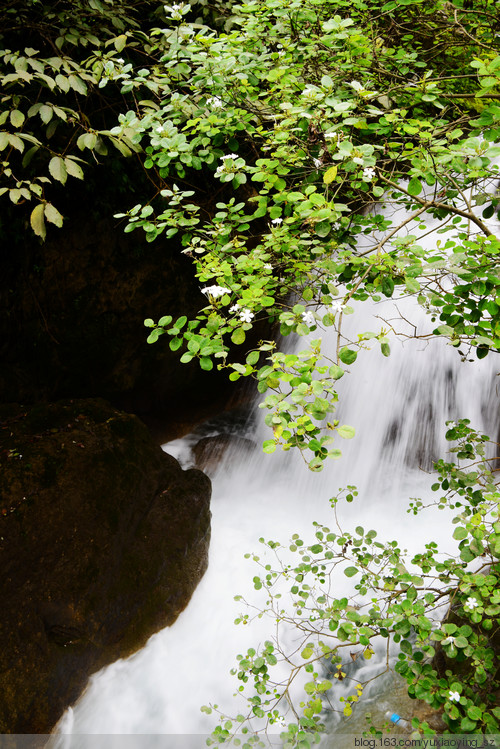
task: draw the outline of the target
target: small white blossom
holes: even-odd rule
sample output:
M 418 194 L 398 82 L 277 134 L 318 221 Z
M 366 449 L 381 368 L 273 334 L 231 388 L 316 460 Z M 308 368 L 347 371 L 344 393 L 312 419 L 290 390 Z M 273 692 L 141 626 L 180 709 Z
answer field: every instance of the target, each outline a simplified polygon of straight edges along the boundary
M 463 608 L 473 611 L 478 605 L 479 607 L 479 603 L 476 598 L 472 597 L 469 597 L 465 603 Z
M 460 701 L 460 693 L 456 691 L 452 691 L 450 690 L 448 695 L 448 699 L 451 701 L 458 702 Z
M 309 327 L 315 326 L 316 322 L 315 317 L 312 311 L 305 311 L 302 315 L 302 319 L 305 324 Z
M 315 158 L 313 160 L 314 165 L 318 168 L 322 165 L 322 163 L 321 159 Z
M 324 132 L 324 137 L 328 139 L 337 137 L 337 134 L 334 132 L 326 132 L 325 134 Z
M 223 102 L 221 98 L 216 96 L 209 98 L 206 102 L 206 106 L 210 106 L 214 108 L 222 108 L 223 106 Z
M 241 321 L 246 323 L 250 323 L 254 315 L 248 308 L 243 308 L 240 313 L 240 319 Z
M 188 4 L 183 2 L 179 4 L 175 4 L 171 6 L 165 5 L 164 8 L 164 12 L 168 15 L 174 20 L 181 20 L 184 12 L 188 12 L 191 6 Z
M 235 303 L 234 305 L 229 308 L 229 312 L 232 313 L 236 313 L 240 308 L 240 307 L 239 303 Z
M 450 645 L 454 643 L 455 639 L 453 636 L 449 636 L 443 640 L 442 643 L 444 645 Z
M 363 170 L 363 174 L 362 176 L 364 181 L 368 182 L 372 180 L 375 176 L 375 169 L 372 167 L 367 167 Z
M 205 287 L 201 289 L 202 293 L 206 294 L 214 299 L 216 299 L 222 296 L 227 293 L 227 295 L 231 293 L 230 289 L 216 285 Z
M 263 269 L 268 271 L 272 271 L 272 264 L 270 263 L 266 263 L 263 265 Z
M 231 154 L 225 155 L 221 157 L 221 161 L 230 160 L 228 159 L 234 160 L 238 159 L 238 155 L 233 153 Z
M 336 314 L 342 311 L 343 304 L 339 299 L 331 304 L 330 310 L 332 314 Z
M 273 226 L 278 226 L 282 224 L 283 220 L 283 219 L 278 217 L 271 220 L 271 224 L 275 225 Z

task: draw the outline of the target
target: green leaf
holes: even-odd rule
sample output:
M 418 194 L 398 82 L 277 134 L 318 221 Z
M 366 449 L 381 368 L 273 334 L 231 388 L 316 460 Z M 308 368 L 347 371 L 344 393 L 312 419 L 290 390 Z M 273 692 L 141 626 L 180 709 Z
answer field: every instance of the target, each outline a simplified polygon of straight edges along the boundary
M 317 235 L 323 238 L 327 236 L 330 233 L 331 227 L 330 223 L 327 221 L 321 221 L 315 225 L 314 230 Z
M 201 356 L 199 362 L 200 360 L 200 368 L 206 371 L 209 371 L 213 369 L 213 363 L 211 359 L 211 358 Z
M 351 349 L 345 347 L 340 350 L 339 355 L 339 359 L 345 364 L 349 365 L 353 363 L 357 358 L 357 352 Z
M 30 216 L 30 224 L 35 234 L 45 240 L 46 234 L 46 230 L 44 216 L 44 211 L 45 207 L 44 203 L 41 203 L 35 207 Z
M 41 119 L 44 124 L 48 124 L 51 120 L 53 116 L 53 107 L 46 105 L 42 105 L 39 110 L 39 114 Z
M 61 227 L 63 223 L 63 217 L 55 207 L 50 203 L 45 204 L 44 212 L 46 219 L 58 227 Z
M 24 123 L 25 117 L 24 113 L 17 109 L 10 111 L 10 119 L 11 123 L 14 128 L 18 128 L 22 127 L 23 123 Z
M 352 426 L 344 425 L 337 428 L 337 432 L 339 436 L 345 439 L 352 439 L 355 435 L 355 430 Z
M 468 537 L 468 533 L 466 529 L 462 527 L 457 527 L 453 533 L 453 538 L 456 540 L 462 540 Z
M 125 47 L 127 43 L 127 36 L 126 34 L 122 34 L 114 39 L 113 42 L 115 48 L 118 53 L 122 52 L 122 51 Z
M 421 193 L 423 188 L 420 180 L 415 177 L 412 177 L 408 185 L 408 193 L 412 196 L 416 196 Z
M 156 328 L 152 330 L 147 339 L 147 343 L 150 344 L 155 343 L 163 332 L 163 330 Z
M 263 452 L 268 453 L 273 453 L 276 449 L 276 444 L 274 440 L 265 440 L 263 444 Z
M 56 156 L 51 159 L 48 166 L 49 171 L 52 177 L 57 180 L 63 184 L 65 184 L 67 179 L 67 171 L 65 162 L 63 158 Z
M 87 94 L 87 87 L 83 80 L 77 75 L 69 74 L 68 79 L 69 85 L 78 93 L 84 96 L 88 95 Z
M 231 339 L 234 344 L 238 345 L 242 344 L 245 340 L 246 336 L 245 331 L 241 328 L 236 328 L 233 332 L 231 336 Z
M 473 705 L 467 708 L 467 715 L 470 719 L 474 721 L 481 720 L 483 714 L 480 708 L 474 705 Z
M 336 178 L 338 169 L 337 166 L 332 166 L 325 172 L 323 176 L 323 180 L 324 184 L 330 184 Z
M 335 380 L 337 380 L 341 378 L 344 374 L 344 370 L 339 366 L 335 364 L 333 364 L 329 369 L 328 371 L 330 376 Z
M 354 567 L 350 566 L 352 567 L 348 567 L 344 570 L 344 574 L 348 577 L 352 577 L 358 573 L 358 569 Z
M 84 179 L 84 174 L 82 168 L 72 159 L 68 157 L 64 157 L 64 162 L 67 172 L 69 175 L 79 179 Z
M 476 722 L 472 720 L 468 717 L 464 717 L 461 721 L 460 725 L 460 729 L 462 733 L 467 734 L 471 733 L 476 727 Z

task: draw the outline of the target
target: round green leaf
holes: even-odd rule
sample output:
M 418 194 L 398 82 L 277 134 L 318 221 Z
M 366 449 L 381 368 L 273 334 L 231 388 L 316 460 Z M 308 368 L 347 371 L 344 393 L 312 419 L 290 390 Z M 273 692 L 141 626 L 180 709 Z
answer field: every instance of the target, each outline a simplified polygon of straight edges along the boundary
M 357 352 L 351 349 L 344 347 L 339 351 L 339 357 L 342 362 L 347 365 L 352 364 L 356 360 L 357 356 Z
M 352 567 L 348 567 L 344 570 L 344 574 L 348 577 L 352 577 L 358 573 L 358 569 L 354 567 L 350 566 Z

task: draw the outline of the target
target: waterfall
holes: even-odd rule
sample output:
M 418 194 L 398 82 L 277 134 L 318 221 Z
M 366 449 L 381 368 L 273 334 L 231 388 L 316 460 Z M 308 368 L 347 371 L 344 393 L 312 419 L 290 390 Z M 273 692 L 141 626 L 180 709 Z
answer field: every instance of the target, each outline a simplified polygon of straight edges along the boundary
M 184 735 L 209 733 L 216 724 L 213 717 L 200 712 L 200 706 L 212 702 L 235 714 L 233 695 L 238 683 L 228 673 L 235 664 L 235 656 L 273 636 L 268 619 L 258 620 L 247 628 L 232 623 L 243 607 L 232 596 L 243 593 L 250 599 L 256 595 L 251 582 L 256 571 L 253 561 L 244 558 L 244 552 L 259 551 L 258 537 L 286 541 L 294 531 L 313 541 L 312 521 L 333 524 L 328 499 L 346 484 L 357 484 L 360 494 L 356 501 L 339 511 L 344 526 L 351 529 L 357 524 L 376 529 L 382 539 L 398 538 L 404 547 L 416 550 L 432 538 L 439 542 L 449 519 L 442 513 L 414 518 L 406 514 L 408 496 L 428 496 L 431 479 L 426 470 L 431 459 L 445 454 L 444 421 L 462 416 L 487 432 L 497 428 L 498 414 L 494 407 L 495 379 L 495 356 L 479 361 L 461 362 L 458 353 L 442 339 L 428 342 L 394 340 L 390 358 L 383 357 L 377 350 L 362 352 L 352 371 L 339 382 L 340 397 L 339 418 L 357 429 L 355 439 L 343 443 L 344 456 L 317 474 L 309 472 L 298 454 L 264 455 L 258 445 L 252 453 L 229 452 L 213 480 L 213 532 L 208 571 L 175 625 L 153 636 L 143 650 L 127 660 L 121 660 L 94 676 L 78 704 L 65 715 L 60 727 L 59 747 L 80 747 L 88 734 L 88 746 L 95 746 L 95 734 L 173 734 Z M 189 462 L 189 440 L 176 442 L 169 447 L 180 459 Z M 372 314 L 390 316 L 391 302 L 373 307 Z
M 259 537 L 286 542 L 294 531 L 313 543 L 313 520 L 333 527 L 332 510 L 328 500 L 349 483 L 358 486 L 359 495 L 354 502 L 338 506 L 339 520 L 347 531 L 359 524 L 376 530 L 382 540 L 398 539 L 403 549 L 421 550 L 426 542 L 448 539 L 449 551 L 456 549 L 449 532 L 449 517 L 445 512 L 429 511 L 417 517 L 407 515 L 408 497 L 430 497 L 432 459 L 446 456 L 445 421 L 468 418 L 473 426 L 496 438 L 498 433 L 498 361 L 494 354 L 482 360 L 461 361 L 458 352 L 443 339 L 421 340 L 392 336 L 390 357 L 384 357 L 376 347 L 362 352 L 338 384 L 339 404 L 335 417 L 357 429 L 355 438 L 338 444 L 344 455 L 317 474 L 308 471 L 300 455 L 293 452 L 265 455 L 258 444 L 252 452 L 238 446 L 226 454 L 213 479 L 212 536 L 209 567 L 190 603 L 174 625 L 153 636 L 143 650 L 126 660 L 119 661 L 92 677 L 84 696 L 65 714 L 53 743 L 59 749 L 98 747 L 98 735 L 105 735 L 109 748 L 111 735 L 121 735 L 119 746 L 155 747 L 158 735 L 177 736 L 179 748 L 204 746 L 202 735 L 212 732 L 216 719 L 200 711 L 200 706 L 216 702 L 223 712 L 235 714 L 244 706 L 233 698 L 239 682 L 229 674 L 236 662 L 236 655 L 273 637 L 272 623 L 266 618 L 253 620 L 247 627 L 232 623 L 245 607 L 232 598 L 241 593 L 249 601 L 264 602 L 253 589 L 252 578 L 258 572 L 253 561 L 244 557 L 246 552 L 261 552 Z M 381 321 L 403 317 L 425 326 L 425 313 L 408 298 L 355 306 L 352 322 L 358 332 L 380 329 Z M 164 446 L 187 466 L 193 437 Z M 261 412 L 255 413 L 244 436 L 261 443 L 267 429 L 261 422 Z M 334 349 L 336 342 L 325 334 L 324 347 Z M 129 743 L 134 735 L 142 735 L 140 744 Z M 342 574 L 338 586 L 350 585 Z

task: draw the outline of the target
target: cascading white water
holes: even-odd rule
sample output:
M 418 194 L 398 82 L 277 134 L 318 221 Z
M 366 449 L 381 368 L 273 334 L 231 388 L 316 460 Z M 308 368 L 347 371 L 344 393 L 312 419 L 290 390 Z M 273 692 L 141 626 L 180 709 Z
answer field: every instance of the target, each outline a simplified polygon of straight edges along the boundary
M 313 542 L 312 520 L 332 526 L 332 513 L 328 499 L 349 483 L 359 487 L 358 500 L 337 510 L 344 528 L 353 529 L 357 524 L 376 529 L 381 539 L 397 538 L 404 547 L 417 551 L 428 541 L 450 538 L 447 515 L 438 511 L 415 518 L 406 514 L 408 497 L 428 496 L 432 479 L 426 472 L 432 459 L 446 455 L 445 420 L 467 417 L 474 426 L 497 437 L 498 423 L 496 363 L 494 355 L 475 362 L 461 361 L 457 352 L 442 339 L 427 341 L 396 339 L 391 341 L 392 355 L 385 359 L 377 349 L 360 353 L 358 360 L 339 383 L 340 403 L 335 417 L 356 428 L 356 438 L 340 445 L 345 455 L 318 473 L 309 472 L 298 454 L 264 455 L 257 444 L 253 454 L 229 452 L 213 480 L 212 535 L 209 568 L 187 608 L 173 626 L 152 637 L 144 649 L 126 661 L 119 661 L 93 677 L 87 690 L 76 706 L 65 714 L 55 746 L 67 748 L 98 746 L 98 736 L 114 734 L 143 734 L 140 747 L 155 747 L 155 735 L 164 734 L 193 737 L 194 743 L 179 746 L 203 746 L 203 740 L 196 741 L 196 735 L 210 733 L 217 721 L 199 711 L 202 704 L 217 703 L 222 710 L 235 715 L 241 707 L 232 698 L 238 683 L 229 674 L 238 654 L 273 637 L 268 619 L 257 620 L 246 628 L 232 623 L 243 607 L 232 598 L 243 593 L 248 600 L 260 600 L 251 583 L 256 571 L 254 563 L 243 558 L 246 551 L 259 551 L 258 537 L 286 541 L 294 531 Z M 373 316 L 396 317 L 395 303 L 389 300 L 366 311 L 363 303 L 353 316 L 358 332 L 381 326 Z M 179 441 L 164 448 L 189 464 L 189 441 Z M 264 427 L 259 423 L 252 434 L 260 441 Z M 413 320 L 423 312 L 414 309 L 404 311 Z M 397 306 L 411 304 L 411 300 L 400 300 Z
M 415 341 L 393 342 L 391 358 L 383 358 L 377 350 L 361 353 L 362 358 L 339 383 L 341 420 L 356 427 L 357 437 L 343 444 L 344 456 L 317 475 L 309 472 L 297 455 L 267 456 L 257 446 L 252 456 L 231 453 L 213 480 L 213 530 L 209 568 L 189 605 L 173 627 L 154 636 L 143 650 L 126 661 L 120 661 L 94 676 L 86 693 L 64 720 L 60 731 L 77 735 L 61 737 L 65 746 L 74 747 L 78 734 L 202 734 L 214 728 L 214 719 L 200 712 L 200 705 L 214 702 L 229 712 L 235 712 L 232 695 L 237 685 L 230 673 L 236 654 L 273 636 L 266 619 L 246 628 L 232 625 L 242 606 L 232 600 L 237 592 L 252 598 L 254 564 L 242 557 L 246 551 L 258 550 L 260 536 L 286 541 L 295 530 L 306 536 L 313 520 L 332 525 L 328 498 L 348 483 L 356 484 L 361 492 L 356 502 L 343 508 L 341 514 L 345 528 L 359 523 L 376 529 L 382 538 L 398 538 L 407 548 L 422 548 L 422 539 L 439 541 L 448 518 L 441 516 L 416 520 L 406 515 L 407 497 L 428 494 L 431 478 L 418 466 L 444 453 L 444 421 L 464 415 L 485 432 L 496 427 L 497 414 L 492 404 L 495 370 L 493 357 L 472 363 L 460 361 L 457 352 L 440 339 L 424 344 Z

